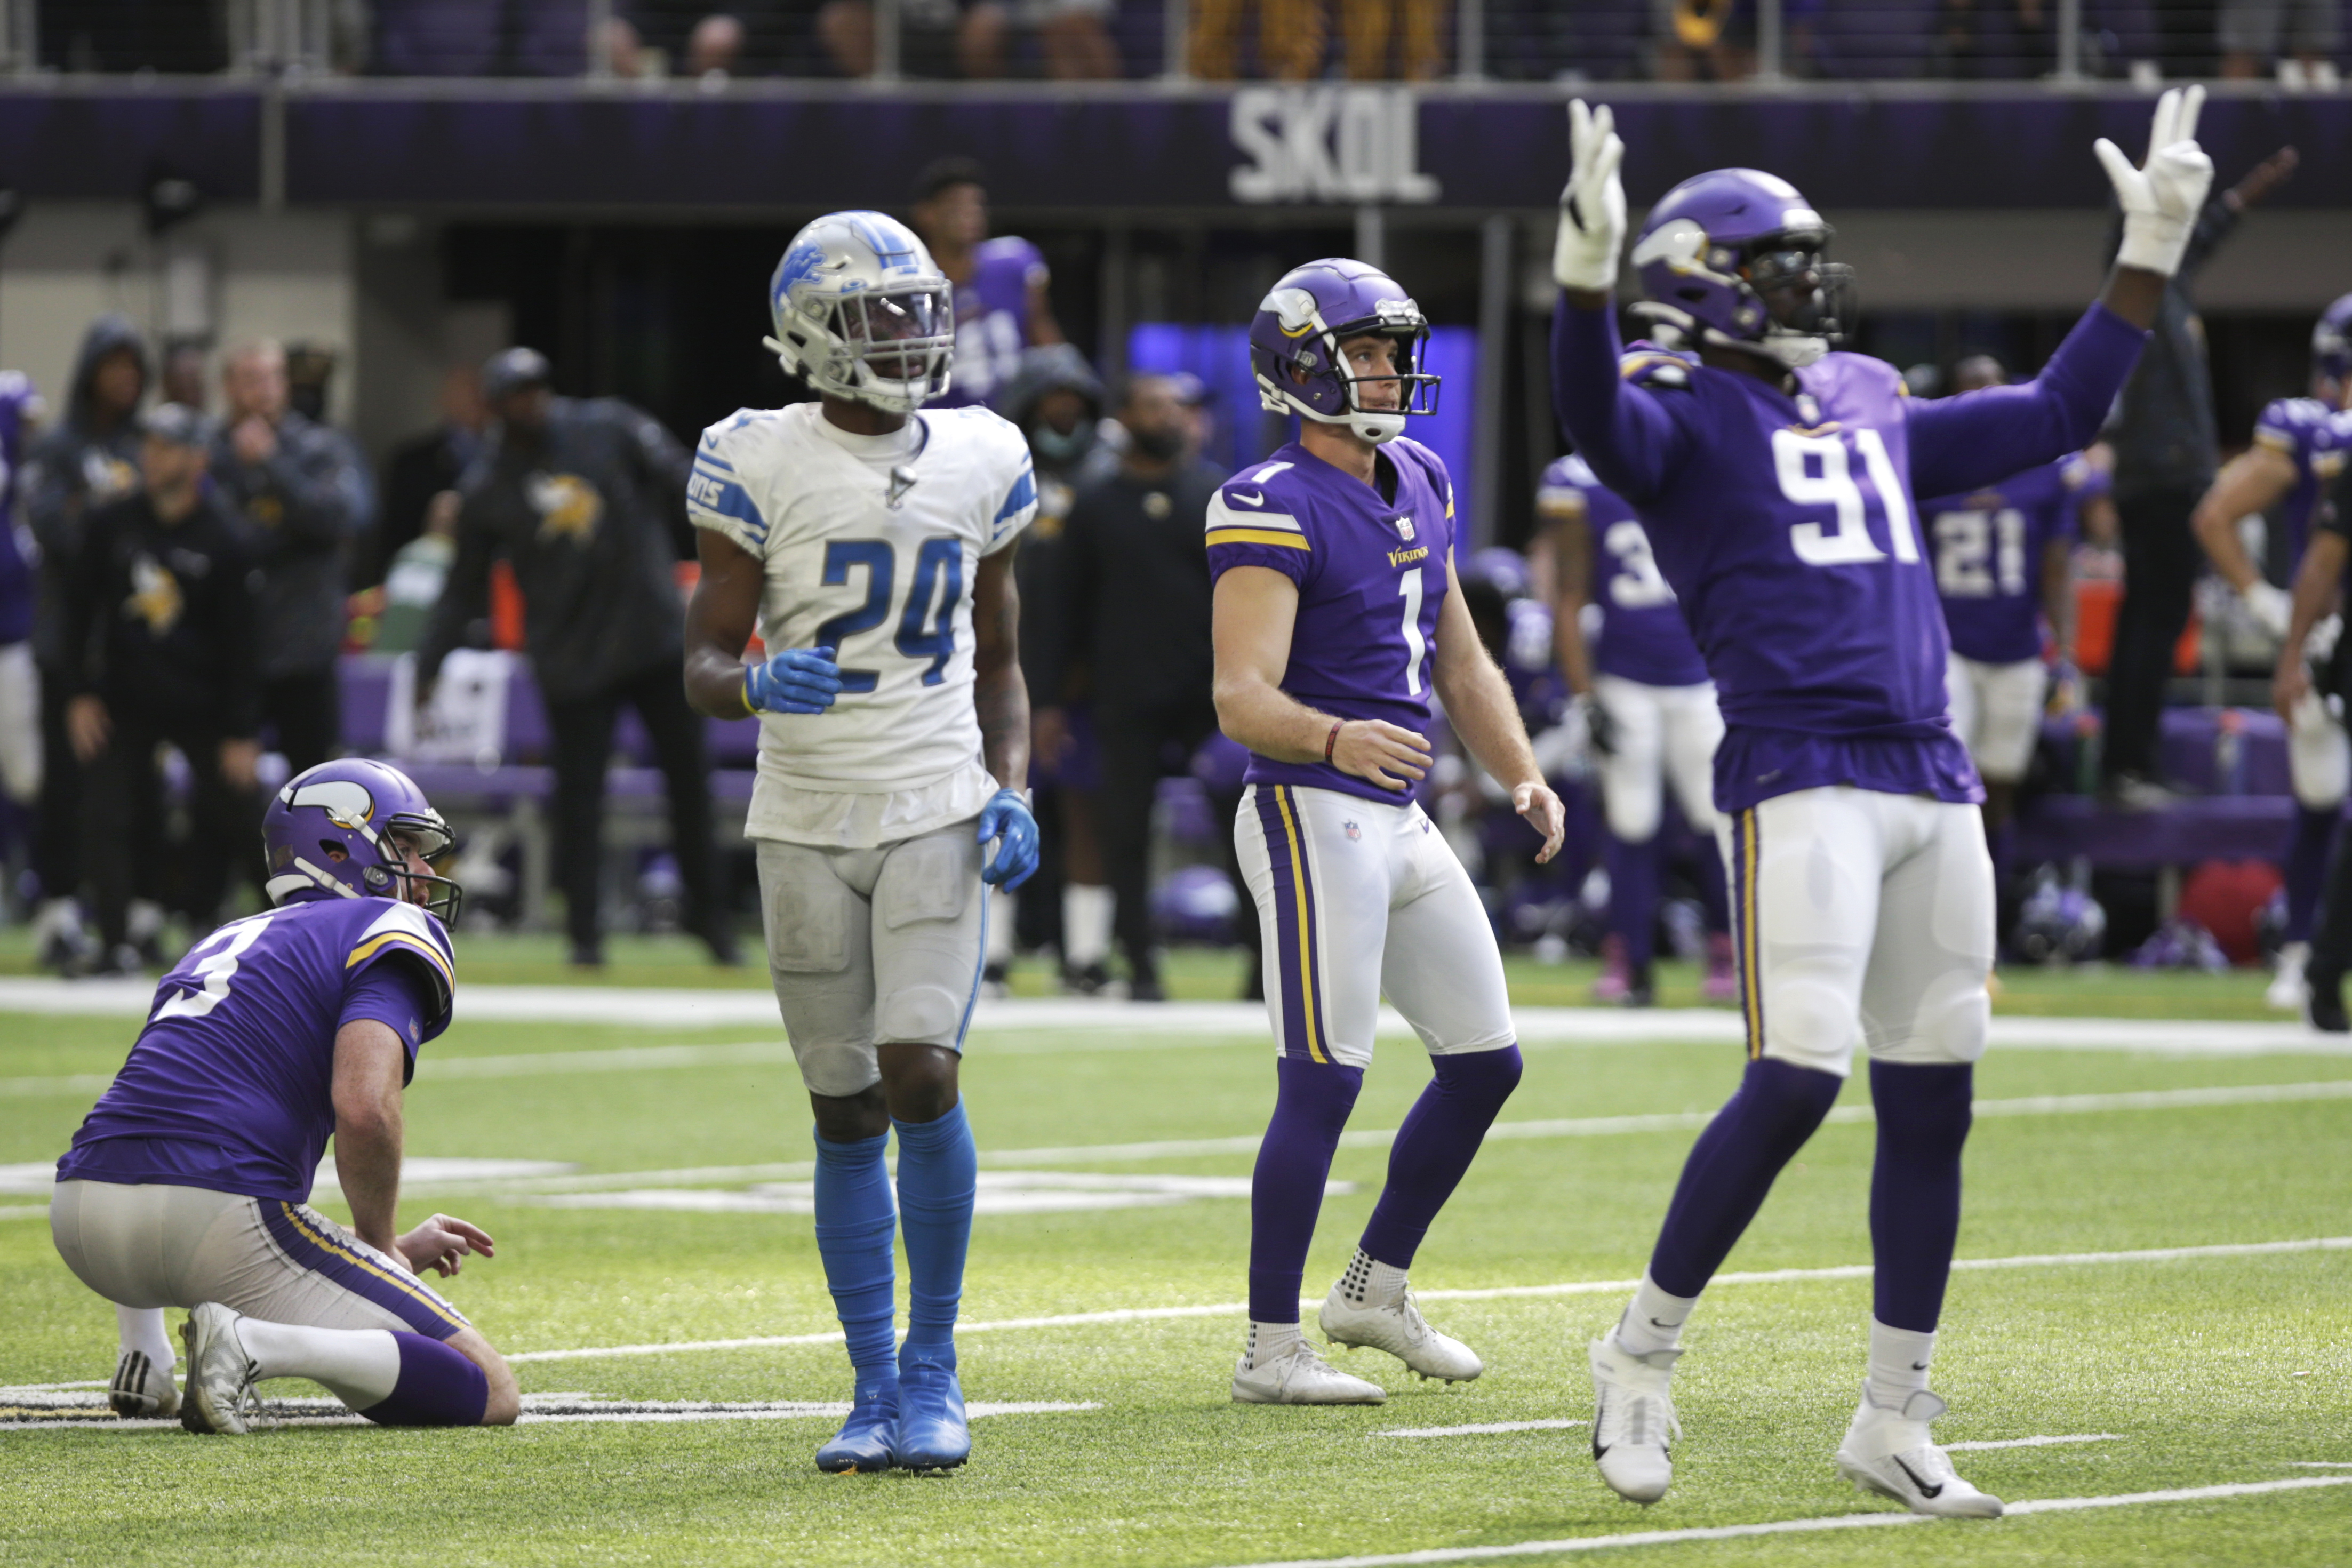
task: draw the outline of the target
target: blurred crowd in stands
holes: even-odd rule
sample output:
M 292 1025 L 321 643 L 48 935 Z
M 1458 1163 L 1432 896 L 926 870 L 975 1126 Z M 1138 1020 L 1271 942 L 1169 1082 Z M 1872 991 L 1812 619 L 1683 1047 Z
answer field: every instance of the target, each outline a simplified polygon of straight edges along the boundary
M 1468 73 L 1505 79 L 1733 81 L 1757 74 L 1767 17 L 1778 23 L 1778 69 L 1793 78 L 2028 79 L 2053 74 L 2063 58 L 2060 0 L 903 0 L 885 13 L 867 0 L 39 0 L 40 63 L 58 70 L 210 72 L 271 58 L 253 16 L 269 5 L 301 11 L 317 65 L 345 73 L 395 77 L 826 78 L 870 78 L 887 54 L 901 77 L 954 79 L 1107 79 L 1181 73 L 1199 79 L 1423 80 L 1465 73 L 1457 54 L 1466 31 L 1478 39 Z M 2081 0 L 2073 58 L 2084 75 L 2273 77 L 2288 88 L 2330 89 L 2339 79 L 2346 0 Z M 877 38 L 896 15 L 896 44 Z M 1457 5 L 1480 6 L 1466 30 Z
M 69 973 L 140 972 L 159 960 L 169 910 L 194 934 L 253 896 L 265 871 L 250 850 L 266 788 L 346 749 L 389 752 L 411 766 L 468 834 L 468 911 L 512 921 L 540 907 L 499 889 L 533 874 L 562 894 L 571 960 L 593 967 L 615 914 L 698 937 L 717 963 L 737 963 L 742 853 L 716 821 L 747 797 L 753 722 L 698 720 L 681 693 L 682 603 L 696 569 L 684 505 L 689 451 L 655 418 L 618 399 L 557 395 L 557 368 L 527 346 L 448 371 L 435 422 L 370 468 L 352 439 L 324 419 L 336 356 L 316 344 L 150 345 L 131 321 L 97 320 L 53 405 L 17 373 L 0 373 L 0 856 L 49 967 Z M 1204 458 L 1220 420 L 1256 420 L 1185 374 L 1135 373 L 1108 384 L 1056 325 L 1045 259 L 1027 240 L 990 234 L 984 172 L 952 157 L 924 171 L 907 209 L 957 290 L 956 402 L 987 402 L 1023 431 L 1033 451 L 1041 505 L 1017 560 L 1044 868 L 992 929 L 997 975 L 1024 950 L 1051 952 L 1070 990 L 1162 995 L 1158 950 L 1169 939 L 1257 943 L 1230 858 L 1244 754 L 1216 729 L 1203 517 L 1223 471 Z M 2059 537 L 2084 531 L 2054 562 L 2044 605 L 2054 696 L 2083 753 L 2071 787 L 2124 811 L 2167 809 L 2158 731 L 2195 579 L 2221 445 L 2192 296 L 2197 266 L 2294 163 L 2284 151 L 2214 198 L 2108 439 L 2084 458 Z M 1456 563 L 1471 615 L 1571 808 L 1569 850 L 1545 868 L 1504 795 L 1439 729 L 1441 763 L 1418 793 L 1485 889 L 1504 940 L 1554 957 L 1611 941 L 1610 841 L 1582 641 L 1606 608 L 1591 601 L 1587 520 L 1542 490 L 1524 552 L 1488 546 Z M 1646 819 L 1664 876 L 1633 950 L 1654 935 L 1728 982 L 1720 876 L 1693 813 L 1653 802 Z M 2068 559 L 2126 590 L 2109 658 L 2077 624 Z M 496 711 L 449 755 L 419 744 L 436 705 L 488 683 Z M 1918 396 L 1998 381 L 2003 368 L 1982 357 L 1906 373 Z M 616 845 L 612 813 L 660 793 L 667 838 Z M 2244 719 L 2221 723 L 2226 794 L 2252 795 Z M 2106 676 L 2105 759 L 2073 672 Z M 1997 793 L 1997 850 L 2023 773 Z M 2080 956 L 2080 920 L 2050 940 Z M 2053 787 L 2046 730 L 2033 786 Z M 555 849 L 529 866 L 531 830 Z M 2341 377 L 2315 393 L 2341 405 Z

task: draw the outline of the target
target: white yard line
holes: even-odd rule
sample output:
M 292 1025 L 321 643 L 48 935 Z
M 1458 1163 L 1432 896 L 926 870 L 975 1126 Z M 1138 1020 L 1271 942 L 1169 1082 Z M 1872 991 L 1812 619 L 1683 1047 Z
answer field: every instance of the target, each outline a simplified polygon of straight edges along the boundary
M 1525 1421 L 1476 1424 L 1453 1426 L 1391 1429 L 1372 1433 L 1373 1436 L 1395 1438 L 1427 1438 L 1543 1430 L 1560 1430 L 1589 1426 L 1588 1422 L 1579 1419 L 1543 1419 Z
M 755 1026 L 780 1041 L 781 1026 L 773 995 L 765 990 L 466 984 L 457 994 L 459 1022 L 601 1024 L 676 1028 Z M 1067 1031 L 1095 1032 L 1105 1038 L 1078 1047 L 1085 1049 L 1157 1048 L 1153 1037 L 1190 1034 L 1262 1042 L 1267 1034 L 1264 1008 L 1250 1003 L 1182 1002 L 1150 1005 L 1087 998 L 982 1000 L 976 1009 L 972 1028 L 981 1035 L 1017 1037 L 997 1047 L 1015 1051 L 1065 1048 L 1029 1037 Z M 2008 1016 L 1991 1021 L 1995 1048 L 2099 1050 L 2212 1056 L 2282 1054 L 2352 1056 L 2352 1039 L 2320 1035 L 2299 1024 Z M 1513 1012 L 1522 1044 L 1734 1043 L 1745 1037 L 1739 1015 L 1725 1009 L 1648 1009 L 1529 1006 Z M 143 1018 L 153 1004 L 154 985 L 147 981 L 67 981 L 0 976 L 0 1013 Z M 1412 1030 L 1393 1010 L 1382 1009 L 1378 1027 L 1383 1036 L 1407 1037 Z
M 743 1420 L 839 1419 L 852 1408 L 846 1402 L 771 1402 L 765 1403 L 635 1402 L 528 1395 L 518 1424 L 667 1424 Z M 87 1431 L 121 1432 L 179 1429 L 179 1418 L 128 1419 L 114 1417 L 101 1400 L 89 1404 L 45 1403 L 60 1413 L 56 1415 L 0 1422 L 0 1431 Z M 332 1400 L 271 1401 L 263 1413 L 260 1427 L 285 1426 L 365 1426 L 370 1424 Z M 1103 1408 L 1098 1402 L 981 1402 L 970 1403 L 965 1412 L 971 1420 L 1006 1415 L 1072 1413 Z
M 2100 1434 L 2096 1435 L 2041 1436 L 2000 1440 L 1966 1441 L 1941 1444 L 1946 1451 L 1979 1451 L 2080 1444 L 2121 1440 L 2122 1434 Z
M 1409 1565 L 1476 1562 L 1513 1557 L 1562 1554 L 1646 1546 L 1845 1530 L 1900 1527 L 1929 1522 L 1929 1516 L 1884 1511 L 1736 1525 L 1647 1531 L 1485 1546 L 1431 1549 L 1406 1552 L 1256 1563 L 1248 1568 L 1405 1568 Z M 2352 1477 L 2325 1477 L 2232 1484 L 2105 1496 L 2040 1500 L 2008 1503 L 2005 1512 L 2010 1516 L 2131 1507 L 2181 1501 L 2215 1500 L 2352 1484 Z M 1949 1528 L 1963 1531 L 1972 1527 L 1958 1524 Z
M 2095 1253 L 2053 1254 L 1954 1260 L 1955 1271 L 2096 1266 L 2352 1249 L 2352 1237 Z M 526 1363 L 840 1343 L 845 1336 L 838 1331 L 530 1352 L 507 1354 L 509 1363 Z M 1247 1303 L 1229 1303 L 1128 1309 L 960 1323 L 959 1333 L 1070 1327 L 1241 1315 Z M 1628 1279 L 1514 1287 L 1415 1290 L 1422 1300 L 1468 1300 L 1555 1297 L 1631 1291 L 1640 1281 Z M 1709 1285 L 1772 1284 L 1867 1279 L 1873 1271 L 1868 1264 L 1814 1268 L 1727 1272 L 1717 1275 Z M 1302 1308 L 1319 1306 L 1319 1300 L 1307 1300 Z

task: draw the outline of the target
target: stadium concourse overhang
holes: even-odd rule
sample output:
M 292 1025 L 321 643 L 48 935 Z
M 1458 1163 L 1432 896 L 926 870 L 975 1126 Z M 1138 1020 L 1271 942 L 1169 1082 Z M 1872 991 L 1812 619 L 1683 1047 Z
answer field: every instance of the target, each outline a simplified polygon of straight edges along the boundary
M 1343 249 L 1386 265 L 1475 353 L 1458 359 L 1446 395 L 1463 423 L 1468 503 L 1480 538 L 1510 537 L 1524 528 L 1530 477 L 1554 447 L 1540 364 L 1551 226 L 1565 167 L 1564 86 L 1124 83 L 1098 85 L 641 82 L 37 77 L 0 80 L 0 180 L 28 213 L 1 254 L 0 330 L 14 362 L 30 336 L 63 364 L 85 291 L 72 275 L 153 270 L 163 316 L 195 299 L 194 255 L 215 268 L 227 319 L 209 324 L 215 342 L 266 330 L 341 343 L 352 371 L 341 411 L 373 450 L 424 422 L 439 365 L 508 334 L 538 342 L 574 389 L 626 392 L 681 430 L 785 392 L 756 344 L 761 287 L 783 234 L 823 209 L 902 205 L 918 170 L 950 151 L 986 165 L 996 228 L 1038 240 L 1054 267 L 1055 310 L 1074 341 L 1117 371 L 1142 323 L 1238 324 L 1288 262 Z M 1625 181 L 1637 205 L 1691 174 L 1736 162 L 1789 177 L 1839 226 L 1839 254 L 1862 274 L 1866 348 L 1907 363 L 1985 340 L 1958 312 L 2006 313 L 2012 357 L 2037 360 L 2097 286 L 2109 199 L 2090 144 L 2103 134 L 2137 153 L 2146 140 L 2151 95 L 2121 85 L 1918 84 L 1607 87 L 1629 147 Z M 2223 82 L 2214 86 L 2199 132 L 2226 182 L 2287 143 L 2304 164 L 2260 216 L 2261 241 L 2230 246 L 2199 282 L 2203 307 L 2271 316 L 2259 367 L 2218 370 L 2225 402 L 2294 390 L 2308 312 L 2343 290 L 2352 244 L 2352 97 Z M 200 216 L 161 238 L 152 193 L 183 181 Z M 321 326 L 287 320 L 287 300 L 342 312 Z M 146 289 L 91 301 L 132 310 Z M 55 286 L 21 287 L 29 266 Z M 1237 431 L 1237 451 L 1272 432 Z

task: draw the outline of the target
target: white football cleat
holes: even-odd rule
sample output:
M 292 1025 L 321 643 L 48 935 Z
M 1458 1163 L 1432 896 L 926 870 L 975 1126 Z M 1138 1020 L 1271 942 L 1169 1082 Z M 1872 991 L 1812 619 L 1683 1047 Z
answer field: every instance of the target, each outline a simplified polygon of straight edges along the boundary
M 245 1411 L 254 1401 L 252 1365 L 236 1333 L 237 1313 L 218 1303 L 201 1303 L 192 1310 L 183 1331 L 188 1370 L 185 1394 L 179 1413 L 183 1426 L 191 1432 L 243 1435 L 248 1430 Z
M 1303 1338 L 1286 1352 L 1252 1365 L 1246 1354 L 1237 1365 L 1232 1385 L 1232 1399 L 1238 1403 L 1295 1405 L 1381 1405 L 1386 1399 L 1383 1387 L 1331 1367 Z
M 109 1389 L 109 1403 L 117 1415 L 125 1418 L 168 1418 L 177 1415 L 181 1407 L 180 1393 L 170 1368 L 158 1368 L 144 1352 L 125 1350 L 121 1356 Z
M 1466 1345 L 1429 1327 L 1408 1288 L 1385 1303 L 1350 1300 L 1344 1279 L 1333 1287 L 1318 1312 L 1318 1324 L 1326 1338 L 1343 1346 L 1372 1348 L 1391 1354 L 1422 1377 L 1442 1379 L 1449 1384 L 1475 1379 L 1484 1370 L 1482 1360 Z
M 1590 1350 L 1596 1400 L 1591 1442 L 1593 1456 L 1604 1482 L 1622 1499 L 1647 1506 L 1664 1496 L 1672 1481 L 1671 1443 L 1681 1435 L 1669 1388 L 1674 1363 L 1683 1352 L 1675 1348 L 1636 1356 L 1613 1342 L 1613 1332 L 1591 1342 Z
M 1914 1392 L 1898 1410 L 1875 1405 L 1865 1387 L 1862 1402 L 1835 1456 L 1836 1472 L 1862 1490 L 1901 1500 L 1915 1513 L 1945 1517 L 1997 1518 L 2003 1513 L 2002 1500 L 1981 1491 L 1957 1475 L 1948 1456 L 1930 1437 L 1928 1425 L 1946 1412 L 1947 1403 L 1927 1389 Z
M 2266 1005 L 2273 1009 L 2299 1015 L 2303 1012 L 2309 992 L 2305 978 L 2305 969 L 2309 954 L 2309 943 L 2298 942 L 2284 943 L 2279 952 L 2276 971 L 2265 993 Z

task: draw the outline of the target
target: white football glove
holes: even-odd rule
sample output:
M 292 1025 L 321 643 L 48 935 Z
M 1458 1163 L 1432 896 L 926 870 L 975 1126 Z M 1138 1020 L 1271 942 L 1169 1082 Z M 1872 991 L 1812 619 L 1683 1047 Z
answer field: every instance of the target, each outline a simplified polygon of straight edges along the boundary
M 1606 292 L 1615 285 L 1627 223 L 1625 198 L 1619 173 L 1625 148 L 1613 128 L 1613 114 L 1607 105 L 1593 110 L 1580 98 L 1569 105 L 1571 174 L 1563 191 L 1554 263 L 1554 279 L 1564 289 Z
M 2212 162 L 2194 139 L 2204 94 L 2201 85 L 2164 91 L 2155 111 L 2147 162 L 2137 169 L 2113 142 L 2102 137 L 2094 149 L 2114 184 L 2125 218 L 2117 264 L 2171 277 L 2177 270 L 2213 178 Z
M 2294 599 L 2289 592 L 2266 581 L 2258 580 L 2242 594 L 2242 601 L 2253 620 L 2274 639 L 2284 641 L 2290 627 Z

